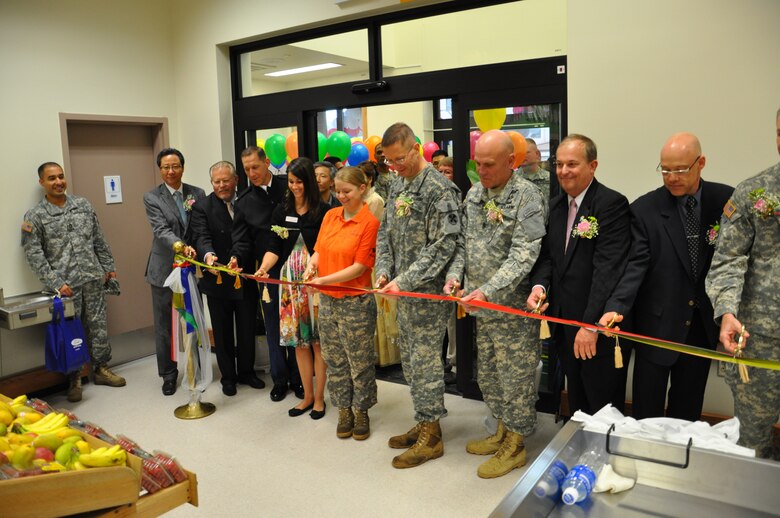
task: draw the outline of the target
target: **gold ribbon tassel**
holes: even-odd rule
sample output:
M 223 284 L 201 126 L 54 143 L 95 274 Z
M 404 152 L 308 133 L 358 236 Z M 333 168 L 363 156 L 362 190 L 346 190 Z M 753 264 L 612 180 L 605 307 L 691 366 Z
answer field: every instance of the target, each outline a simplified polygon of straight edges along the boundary
M 742 325 L 740 334 L 738 340 L 734 355 L 735 358 L 741 358 L 742 356 L 744 336 L 745 336 L 746 330 L 744 325 Z M 741 380 L 744 384 L 749 384 L 750 380 L 747 367 L 745 364 L 741 363 L 737 365 L 740 376 Z
M 615 368 L 620 370 L 624 366 L 623 362 L 622 351 L 619 343 L 619 339 L 617 335 L 615 335 L 614 361 Z M 606 327 L 611 328 L 614 326 L 616 318 L 618 317 L 618 313 L 616 311 L 612 318 Z

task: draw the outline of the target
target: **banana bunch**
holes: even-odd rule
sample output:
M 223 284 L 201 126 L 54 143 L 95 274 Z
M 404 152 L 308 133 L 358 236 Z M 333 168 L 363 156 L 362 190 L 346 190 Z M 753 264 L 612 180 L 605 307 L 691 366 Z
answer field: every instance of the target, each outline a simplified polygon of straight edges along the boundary
M 90 453 L 82 454 L 78 457 L 78 461 L 86 467 L 100 467 L 123 466 L 126 464 L 127 455 L 124 449 L 118 444 L 108 447 L 101 447 L 95 450 Z
M 33 424 L 22 425 L 22 429 L 23 433 L 27 433 L 31 432 L 39 435 L 56 434 L 63 429 L 68 427 L 69 419 L 67 415 L 63 413 L 51 412 Z

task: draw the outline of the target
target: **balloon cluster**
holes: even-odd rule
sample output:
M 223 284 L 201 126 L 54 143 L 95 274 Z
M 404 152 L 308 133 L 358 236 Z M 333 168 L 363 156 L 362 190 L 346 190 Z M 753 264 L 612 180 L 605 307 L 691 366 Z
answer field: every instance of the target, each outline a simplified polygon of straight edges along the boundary
M 318 132 L 318 160 L 322 160 L 327 156 L 335 156 L 345 161 L 349 165 L 355 166 L 367 160 L 375 161 L 374 150 L 377 144 L 381 142 L 381 136 L 370 136 L 363 141 L 358 137 L 351 138 L 344 131 L 334 130 L 326 137 L 322 132 Z M 271 163 L 277 168 L 281 168 L 287 161 L 298 157 L 298 136 L 296 131 L 285 137 L 279 134 L 274 134 L 266 139 L 257 139 L 257 146 L 264 150 Z

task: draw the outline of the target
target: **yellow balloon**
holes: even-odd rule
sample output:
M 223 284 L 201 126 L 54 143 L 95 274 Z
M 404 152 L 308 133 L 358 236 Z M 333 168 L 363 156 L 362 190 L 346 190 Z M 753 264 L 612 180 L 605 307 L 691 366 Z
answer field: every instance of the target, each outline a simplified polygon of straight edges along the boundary
M 264 150 L 265 143 L 265 139 L 257 138 L 256 143 L 257 147 Z
M 502 127 L 506 118 L 506 108 L 497 108 L 493 109 L 474 110 L 474 119 L 477 125 L 482 132 L 486 132 L 490 130 L 499 129 Z
M 351 139 L 351 143 L 353 144 L 357 142 L 361 142 L 362 144 L 362 141 L 360 137 L 352 137 Z

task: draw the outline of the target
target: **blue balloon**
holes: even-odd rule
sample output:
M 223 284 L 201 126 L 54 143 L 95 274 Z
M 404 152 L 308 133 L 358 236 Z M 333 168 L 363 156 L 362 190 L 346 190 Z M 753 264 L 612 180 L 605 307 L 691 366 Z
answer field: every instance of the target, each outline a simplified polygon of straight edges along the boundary
M 352 146 L 348 158 L 348 162 L 350 166 L 356 166 L 362 162 L 369 159 L 369 152 L 367 148 L 363 143 L 359 142 L 355 142 Z

